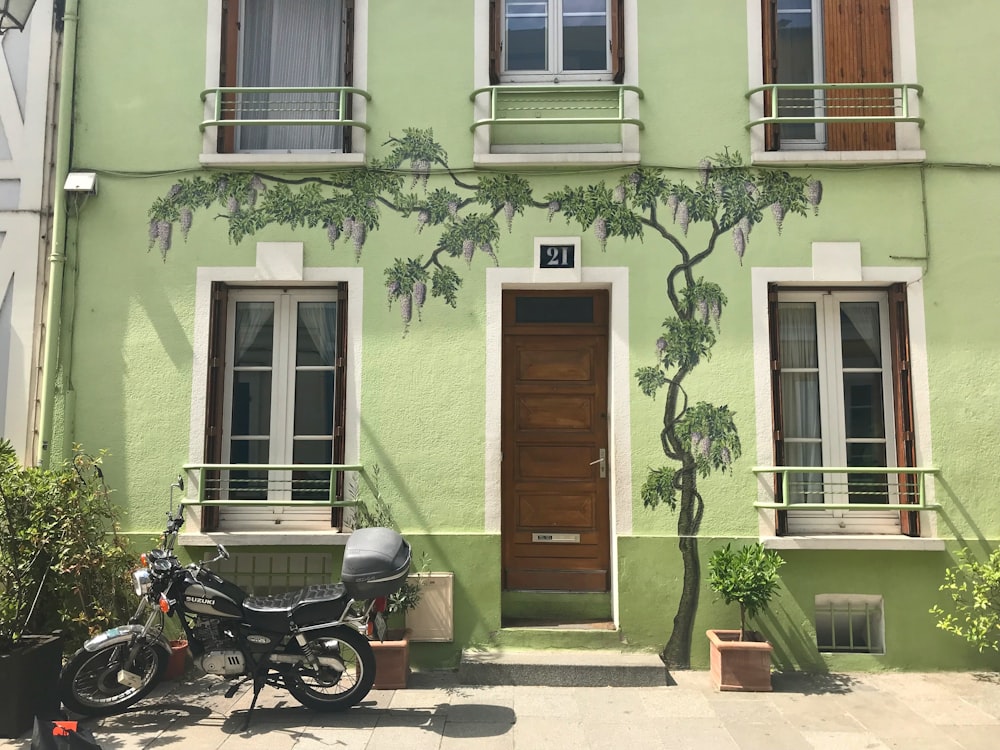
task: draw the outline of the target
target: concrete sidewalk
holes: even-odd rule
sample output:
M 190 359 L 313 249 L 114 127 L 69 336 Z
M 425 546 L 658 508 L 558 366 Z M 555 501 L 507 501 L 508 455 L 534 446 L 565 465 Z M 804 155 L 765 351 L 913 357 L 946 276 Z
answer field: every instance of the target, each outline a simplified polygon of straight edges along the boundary
M 655 687 L 550 687 L 461 685 L 454 673 L 415 674 L 408 690 L 372 692 L 363 704 L 343 714 L 318 714 L 300 706 L 285 692 L 265 688 L 247 732 L 243 730 L 250 694 L 246 689 L 232 699 L 224 698 L 225 683 L 207 675 L 165 684 L 125 715 L 86 723 L 105 750 L 138 750 L 142 748 L 308 750 L 323 748 L 413 750 L 436 748 L 563 749 L 662 747 L 674 750 L 882 750 L 889 747 L 910 750 L 994 750 L 1000 746 L 1000 676 L 996 673 L 888 673 L 882 674 L 774 675 L 775 693 L 715 693 L 706 672 L 674 672 L 666 685 Z M 29 749 L 30 739 L 0 740 L 0 748 Z

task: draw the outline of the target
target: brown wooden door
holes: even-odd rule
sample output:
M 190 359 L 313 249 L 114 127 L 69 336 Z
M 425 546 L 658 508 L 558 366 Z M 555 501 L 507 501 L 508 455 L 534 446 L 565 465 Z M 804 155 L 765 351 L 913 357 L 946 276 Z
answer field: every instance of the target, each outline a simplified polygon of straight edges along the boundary
M 566 292 L 507 291 L 503 296 L 502 433 L 503 457 L 502 494 L 503 586 L 509 590 L 609 591 L 610 529 L 608 493 L 607 436 L 608 294 L 603 290 Z

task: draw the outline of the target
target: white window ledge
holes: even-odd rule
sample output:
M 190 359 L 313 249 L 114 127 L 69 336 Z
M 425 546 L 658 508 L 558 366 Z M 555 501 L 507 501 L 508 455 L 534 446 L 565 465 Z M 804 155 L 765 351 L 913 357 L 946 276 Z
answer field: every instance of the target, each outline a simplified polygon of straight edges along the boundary
M 295 168 L 321 166 L 335 166 L 350 167 L 363 166 L 366 162 L 364 153 L 246 153 L 218 154 L 204 153 L 200 155 L 199 161 L 202 166 L 213 167 Z
M 346 544 L 351 534 L 330 529 L 326 531 L 316 530 L 271 532 L 273 531 L 216 532 L 202 533 L 198 532 L 182 533 L 178 536 L 178 544 L 187 547 L 213 547 L 218 544 L 222 544 L 228 548 L 245 547 L 325 546 L 341 546 Z
M 945 550 L 945 540 L 938 538 L 911 537 L 903 535 L 801 535 L 789 536 L 762 537 L 761 542 L 767 549 L 782 550 L 846 550 L 869 551 L 920 551 L 939 552 Z
M 798 150 L 796 151 L 754 151 L 751 155 L 751 165 L 783 164 L 788 165 L 848 165 L 921 163 L 926 161 L 926 152 L 922 150 L 860 151 L 826 151 Z
M 478 167 L 517 166 L 525 167 L 542 166 L 577 166 L 581 164 L 600 166 L 604 165 L 613 166 L 638 165 L 640 161 L 640 154 L 635 152 L 598 153 L 587 152 L 550 152 L 546 153 L 503 153 L 475 154 L 474 165 Z

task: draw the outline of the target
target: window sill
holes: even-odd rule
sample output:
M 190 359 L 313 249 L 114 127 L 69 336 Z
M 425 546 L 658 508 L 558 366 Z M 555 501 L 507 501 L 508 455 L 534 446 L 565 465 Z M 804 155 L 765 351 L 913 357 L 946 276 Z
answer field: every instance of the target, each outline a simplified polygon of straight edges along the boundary
M 327 531 L 314 530 L 298 531 L 256 531 L 228 532 L 224 531 L 204 533 L 199 532 L 181 533 L 178 537 L 178 545 L 188 547 L 213 547 L 218 544 L 222 544 L 228 548 L 245 547 L 325 546 L 340 546 L 345 545 L 350 536 L 349 532 L 345 533 L 331 529 Z
M 769 165 L 773 164 L 794 165 L 852 165 L 875 164 L 898 164 L 921 163 L 926 161 L 926 152 L 922 150 L 864 151 L 826 151 L 799 150 L 795 151 L 770 151 L 762 152 L 756 151 L 751 154 L 751 165 Z
M 867 551 L 918 551 L 939 552 L 945 550 L 945 540 L 938 538 L 918 538 L 901 535 L 802 535 L 798 536 L 762 537 L 761 541 L 765 548 L 777 550 L 844 550 Z
M 640 164 L 640 154 L 636 152 L 592 152 L 551 151 L 543 153 L 500 153 L 478 154 L 474 155 L 474 166 L 481 167 L 514 166 L 527 167 L 542 166 L 549 167 L 589 165 L 600 166 L 615 166 L 636 165 Z
M 202 153 L 199 158 L 200 165 L 207 167 L 244 167 L 267 168 L 297 168 L 321 166 L 336 166 L 351 167 L 364 166 L 366 162 L 364 153 L 336 153 L 318 152 L 316 153 Z

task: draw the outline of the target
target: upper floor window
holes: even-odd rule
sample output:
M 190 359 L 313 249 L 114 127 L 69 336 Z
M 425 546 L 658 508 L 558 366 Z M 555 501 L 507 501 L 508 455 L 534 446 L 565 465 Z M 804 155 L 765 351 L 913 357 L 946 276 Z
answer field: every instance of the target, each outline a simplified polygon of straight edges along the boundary
M 777 96 L 777 116 L 781 122 L 765 125 L 765 150 L 888 151 L 913 148 L 908 134 L 903 144 L 897 144 L 899 123 L 914 115 L 916 105 L 913 75 L 912 52 L 912 6 L 908 0 L 896 3 L 891 0 L 761 0 L 762 83 L 788 86 L 765 95 L 764 110 L 771 113 L 771 96 Z M 832 118 L 828 121 L 801 122 L 795 119 Z M 901 70 L 894 70 L 894 59 L 901 60 Z M 835 121 L 839 118 L 852 118 L 852 121 Z M 896 121 L 886 121 L 890 117 L 901 118 Z M 807 84 L 821 84 L 816 89 Z
M 598 81 L 621 82 L 623 73 L 623 51 L 622 0 L 490 0 L 490 82 L 546 83 Z
M 352 75 L 354 0 L 225 0 L 223 4 L 221 86 L 247 89 L 223 95 L 222 109 L 228 119 L 247 121 L 274 120 L 327 120 L 350 119 L 351 96 L 328 88 L 353 85 Z M 219 128 L 219 151 L 223 153 L 246 152 L 350 152 L 350 127 L 325 125 L 246 125 Z M 287 87 L 311 88 L 315 91 L 281 91 Z M 346 117 L 341 117 L 341 97 L 345 97 Z

